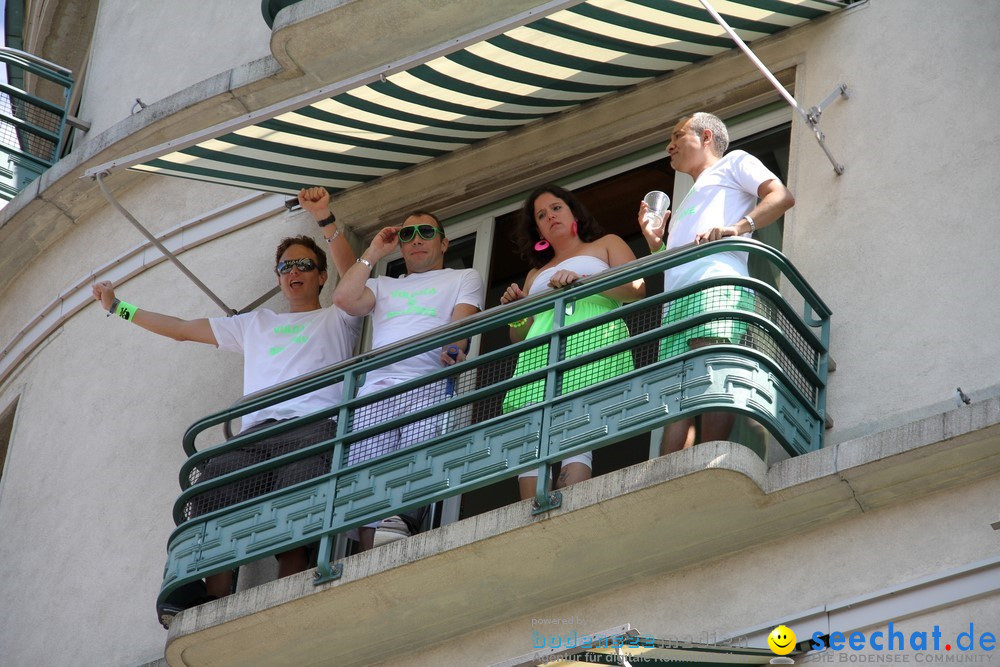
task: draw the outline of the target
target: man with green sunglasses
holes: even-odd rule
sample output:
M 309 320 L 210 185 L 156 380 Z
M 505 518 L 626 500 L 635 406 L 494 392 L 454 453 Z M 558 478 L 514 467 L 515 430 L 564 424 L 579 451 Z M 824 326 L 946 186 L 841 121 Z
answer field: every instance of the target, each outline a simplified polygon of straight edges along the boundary
M 334 304 L 352 315 L 372 315 L 372 348 L 376 349 L 464 318 L 481 310 L 484 302 L 483 278 L 474 270 L 444 268 L 448 240 L 437 217 L 425 211 L 415 211 L 406 217 L 402 226 L 382 229 L 339 283 L 334 294 Z M 468 348 L 468 340 L 459 340 L 445 346 L 369 372 L 357 396 L 364 396 L 414 378 L 418 378 L 464 359 Z M 441 434 L 442 419 L 437 416 L 410 423 L 353 444 L 348 454 L 348 465 L 396 451 Z M 415 389 L 357 409 L 353 419 L 352 430 L 370 427 L 441 401 L 447 396 L 444 381 Z M 360 529 L 361 549 L 366 550 L 377 544 L 417 532 L 422 513 L 418 511 L 388 518 Z M 370 278 L 371 268 L 399 247 L 408 272 L 398 279 L 384 276 Z

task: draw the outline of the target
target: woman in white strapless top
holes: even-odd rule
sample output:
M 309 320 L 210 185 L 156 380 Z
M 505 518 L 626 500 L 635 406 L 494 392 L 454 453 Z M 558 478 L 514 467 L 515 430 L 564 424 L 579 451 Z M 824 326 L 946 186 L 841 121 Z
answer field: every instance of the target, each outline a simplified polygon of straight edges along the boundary
M 517 283 L 510 285 L 499 300 L 505 304 L 530 295 L 569 285 L 583 277 L 596 274 L 635 259 L 633 252 L 621 238 L 612 234 L 604 235 L 593 218 L 574 194 L 558 186 L 550 184 L 536 189 L 528 198 L 522 208 L 518 242 L 522 253 L 533 266 L 526 277 L 523 290 Z M 622 304 L 638 300 L 645 295 L 645 283 L 640 279 L 596 295 L 575 301 L 568 309 L 564 321 L 567 325 L 608 312 Z M 567 393 L 633 370 L 631 352 L 622 352 L 564 372 L 560 392 Z M 628 337 L 628 330 L 623 320 L 614 320 L 570 336 L 566 342 L 566 358 L 574 357 Z M 553 312 L 547 311 L 511 324 L 509 331 L 512 343 L 549 333 L 553 326 Z M 560 488 L 590 478 L 592 454 L 588 452 L 562 461 L 556 487 Z M 541 402 L 544 396 L 544 380 L 540 380 L 511 389 L 504 398 L 503 412 L 511 412 L 529 404 Z M 514 377 L 547 365 L 548 345 L 543 345 L 523 352 L 519 357 Z M 519 475 L 521 499 L 533 497 L 535 493 L 537 470 Z

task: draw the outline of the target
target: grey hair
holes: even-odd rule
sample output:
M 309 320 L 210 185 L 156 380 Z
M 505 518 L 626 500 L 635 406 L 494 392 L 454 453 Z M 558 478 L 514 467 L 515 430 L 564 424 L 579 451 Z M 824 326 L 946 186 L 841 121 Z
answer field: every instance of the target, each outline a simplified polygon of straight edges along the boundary
M 690 128 L 699 138 L 705 129 L 711 130 L 713 137 L 715 154 L 719 157 L 723 156 L 729 145 L 729 137 L 727 128 L 721 119 L 714 115 L 706 112 L 696 112 L 690 118 Z

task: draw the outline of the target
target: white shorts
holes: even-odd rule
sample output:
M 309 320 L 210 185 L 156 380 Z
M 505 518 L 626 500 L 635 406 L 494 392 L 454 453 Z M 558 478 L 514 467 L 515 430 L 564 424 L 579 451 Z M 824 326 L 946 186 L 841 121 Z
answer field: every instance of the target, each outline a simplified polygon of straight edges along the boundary
M 564 470 L 569 463 L 583 463 L 590 471 L 593 468 L 592 463 L 593 456 L 592 452 L 585 452 L 585 453 L 567 458 L 561 461 L 561 465 Z M 538 477 L 538 470 L 536 468 L 518 475 L 518 479 L 533 477 Z

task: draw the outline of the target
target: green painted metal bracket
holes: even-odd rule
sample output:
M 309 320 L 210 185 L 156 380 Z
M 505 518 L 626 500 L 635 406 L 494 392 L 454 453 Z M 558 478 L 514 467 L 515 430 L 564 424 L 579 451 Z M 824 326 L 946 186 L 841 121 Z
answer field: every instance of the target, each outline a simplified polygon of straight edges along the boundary
M 562 503 L 562 496 L 561 492 L 557 490 L 543 495 L 541 503 L 537 497 L 532 501 L 532 515 L 539 515 L 560 507 Z
M 313 581 L 313 585 L 319 585 L 340 579 L 343 573 L 343 565 L 339 563 L 334 564 L 326 563 L 322 563 L 317 566 L 317 575 Z

